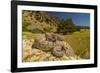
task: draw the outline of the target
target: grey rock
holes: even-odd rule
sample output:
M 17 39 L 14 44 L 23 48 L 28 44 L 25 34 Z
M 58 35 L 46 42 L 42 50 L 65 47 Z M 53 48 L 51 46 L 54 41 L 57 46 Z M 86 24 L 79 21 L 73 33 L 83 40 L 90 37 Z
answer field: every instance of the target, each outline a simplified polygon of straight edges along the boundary
M 64 41 L 64 37 L 58 34 L 54 34 L 52 35 L 56 42 L 57 41 Z
M 45 41 L 41 44 L 45 47 L 42 48 L 43 51 L 48 51 L 52 50 L 53 46 L 53 43 L 48 41 Z
M 47 33 L 46 31 L 45 35 L 46 41 L 51 41 L 52 42 L 56 40 L 53 38 L 53 33 Z
M 47 41 L 50 41 L 54 42 L 59 41 L 64 41 L 64 37 L 58 34 L 54 33 L 45 33 L 45 37 Z
M 57 57 L 62 57 L 65 51 L 63 48 L 64 47 L 59 46 L 55 46 L 52 51 L 52 54 Z
M 75 55 L 74 51 L 71 46 L 67 43 L 65 43 L 67 44 L 63 46 L 67 49 L 65 49 L 66 51 L 66 55 L 73 56 Z
M 36 38 L 34 43 L 32 47 L 33 48 L 41 49 L 42 50 L 47 52 L 51 52 L 54 56 L 58 57 L 62 57 L 64 53 L 65 54 L 69 56 L 73 56 L 74 54 L 75 56 L 74 51 L 70 45 L 64 41 L 63 37 L 57 34 L 51 33 L 45 33 L 44 40 L 43 37 L 40 37 Z
M 45 42 L 44 41 L 44 39 L 42 38 L 35 38 L 34 45 L 33 43 L 32 48 L 35 48 L 40 49 L 42 45 L 41 43 Z

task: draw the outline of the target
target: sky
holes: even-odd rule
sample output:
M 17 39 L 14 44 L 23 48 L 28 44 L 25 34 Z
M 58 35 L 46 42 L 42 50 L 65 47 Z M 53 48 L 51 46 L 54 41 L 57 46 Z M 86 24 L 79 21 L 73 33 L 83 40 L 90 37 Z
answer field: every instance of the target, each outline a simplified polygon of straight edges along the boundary
M 61 19 L 72 18 L 72 19 L 74 23 L 75 24 L 79 26 L 90 26 L 90 14 L 88 13 L 78 13 L 64 12 L 48 12 L 51 14 L 60 18 Z

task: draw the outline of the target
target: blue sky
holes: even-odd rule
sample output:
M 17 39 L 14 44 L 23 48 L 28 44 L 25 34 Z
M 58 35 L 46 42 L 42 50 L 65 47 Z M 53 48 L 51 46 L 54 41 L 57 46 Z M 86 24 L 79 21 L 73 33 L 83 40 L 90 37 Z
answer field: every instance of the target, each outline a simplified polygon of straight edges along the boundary
M 90 26 L 90 14 L 88 13 L 78 13 L 64 12 L 48 12 L 51 14 L 60 18 L 61 19 L 72 18 L 73 22 L 77 25 L 82 26 Z

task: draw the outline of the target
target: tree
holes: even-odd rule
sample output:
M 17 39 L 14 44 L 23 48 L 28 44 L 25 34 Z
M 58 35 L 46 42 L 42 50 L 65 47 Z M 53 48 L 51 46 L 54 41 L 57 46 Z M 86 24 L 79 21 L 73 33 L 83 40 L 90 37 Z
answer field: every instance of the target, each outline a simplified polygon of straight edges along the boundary
M 65 23 L 69 25 L 74 26 L 74 23 L 72 19 L 70 18 L 69 18 L 65 20 Z
M 63 20 L 65 19 L 63 19 L 61 20 L 59 25 L 58 26 L 57 32 L 60 33 L 64 34 L 71 33 L 77 30 L 76 29 L 76 28 L 74 23 L 72 19 L 70 18 L 68 19 Z

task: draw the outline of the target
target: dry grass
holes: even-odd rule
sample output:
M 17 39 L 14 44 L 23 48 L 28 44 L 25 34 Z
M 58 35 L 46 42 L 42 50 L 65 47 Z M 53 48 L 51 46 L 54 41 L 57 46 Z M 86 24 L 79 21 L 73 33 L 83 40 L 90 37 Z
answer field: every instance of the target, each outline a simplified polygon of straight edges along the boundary
M 83 29 L 79 32 L 74 32 L 74 33 L 70 35 L 66 35 L 65 38 L 66 42 L 68 42 L 74 50 L 76 54 L 77 55 L 81 57 L 82 58 L 86 58 L 84 59 L 90 58 L 90 31 L 88 30 Z

